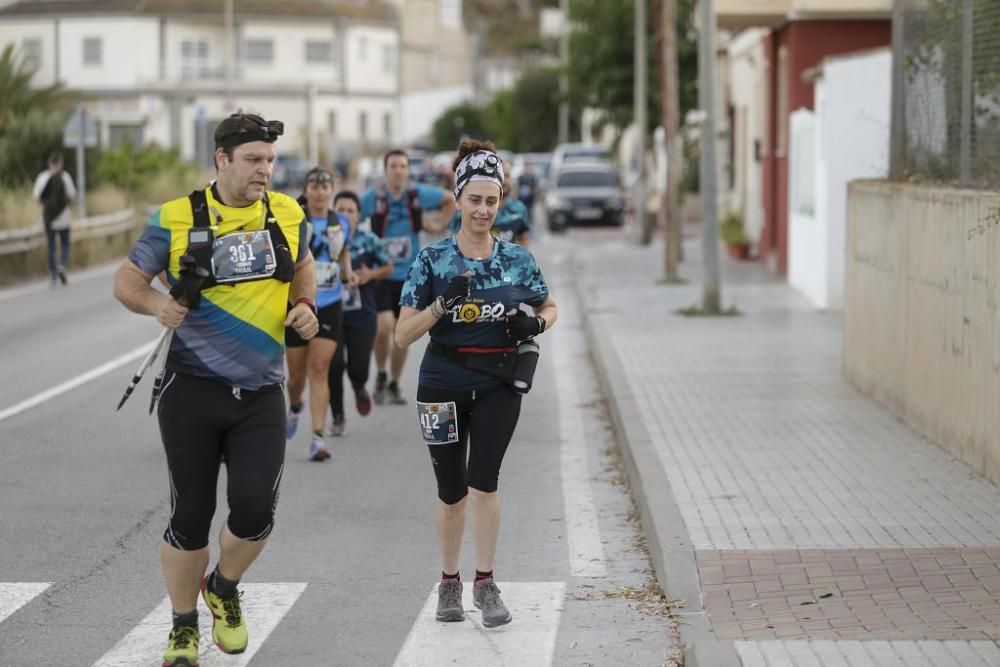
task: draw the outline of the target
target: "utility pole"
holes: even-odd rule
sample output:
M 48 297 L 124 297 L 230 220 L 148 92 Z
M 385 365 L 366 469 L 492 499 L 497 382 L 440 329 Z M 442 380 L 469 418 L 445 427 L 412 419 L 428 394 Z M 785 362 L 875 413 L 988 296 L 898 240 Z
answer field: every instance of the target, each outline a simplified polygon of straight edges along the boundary
M 646 8 L 647 0 L 635 0 L 634 11 L 634 118 L 636 129 L 636 139 L 635 143 L 637 172 L 634 194 L 637 238 L 640 244 L 646 245 L 650 243 L 651 232 L 648 228 L 646 210 L 645 156 L 646 112 L 646 62 L 647 58 L 646 35 Z
M 679 123 L 679 80 L 676 21 L 677 0 L 661 0 L 661 108 L 667 155 L 666 192 L 660 204 L 665 213 L 664 280 L 671 283 L 680 282 L 678 267 L 681 260 L 682 226 L 680 199 L 680 179 L 682 159 Z
M 700 184 L 702 203 L 702 216 L 704 276 L 702 308 L 705 314 L 719 314 L 721 310 L 718 221 L 717 216 L 716 147 L 715 68 L 715 23 L 712 0 L 699 0 L 700 10 L 699 60 L 699 102 L 704 118 L 701 129 Z
M 234 41 L 234 0 L 225 0 L 224 7 L 224 47 L 225 51 L 224 60 L 224 104 L 227 108 L 231 103 L 231 82 L 235 74 Z
M 569 90 L 569 39 L 570 33 L 569 10 L 569 0 L 560 0 L 560 9 L 562 13 L 562 23 L 559 41 L 559 55 L 562 68 L 559 79 L 560 102 L 558 112 L 558 143 L 561 144 L 569 142 L 569 118 L 570 114 L 568 98 Z

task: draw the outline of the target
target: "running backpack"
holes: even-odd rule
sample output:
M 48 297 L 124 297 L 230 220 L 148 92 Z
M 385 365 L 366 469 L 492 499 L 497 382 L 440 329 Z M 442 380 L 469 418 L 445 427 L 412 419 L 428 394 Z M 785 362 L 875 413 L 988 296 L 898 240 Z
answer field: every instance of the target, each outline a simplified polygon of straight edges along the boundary
M 384 189 L 379 189 L 376 193 L 374 211 L 371 217 L 371 229 L 378 237 L 383 238 L 386 230 L 389 206 L 388 195 Z M 406 193 L 408 210 L 413 233 L 419 233 L 422 229 L 422 209 L 417 188 L 412 186 Z

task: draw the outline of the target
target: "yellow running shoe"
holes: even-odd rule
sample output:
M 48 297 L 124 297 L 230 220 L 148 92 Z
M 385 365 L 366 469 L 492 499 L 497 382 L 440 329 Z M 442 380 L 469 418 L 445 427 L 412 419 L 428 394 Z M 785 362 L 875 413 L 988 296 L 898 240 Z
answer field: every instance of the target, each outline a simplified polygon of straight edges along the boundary
M 215 594 L 207 587 L 207 576 L 202 580 L 201 587 L 202 596 L 213 617 L 212 636 L 217 647 L 226 654 L 236 654 L 243 653 L 247 647 L 248 637 L 247 625 L 242 615 L 240 604 L 241 592 L 230 598 L 223 598 Z
M 167 649 L 164 653 L 162 667 L 198 667 L 199 639 L 199 631 L 197 627 L 185 626 L 180 626 L 172 629 L 169 636 Z

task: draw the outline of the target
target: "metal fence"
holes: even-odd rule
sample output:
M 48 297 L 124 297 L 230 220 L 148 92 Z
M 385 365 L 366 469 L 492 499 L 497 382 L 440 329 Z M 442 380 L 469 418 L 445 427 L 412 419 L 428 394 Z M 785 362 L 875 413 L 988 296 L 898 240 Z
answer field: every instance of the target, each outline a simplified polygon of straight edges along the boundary
M 893 95 L 891 153 L 891 171 L 894 178 L 946 182 L 975 187 L 1000 187 L 1000 0 L 893 0 Z

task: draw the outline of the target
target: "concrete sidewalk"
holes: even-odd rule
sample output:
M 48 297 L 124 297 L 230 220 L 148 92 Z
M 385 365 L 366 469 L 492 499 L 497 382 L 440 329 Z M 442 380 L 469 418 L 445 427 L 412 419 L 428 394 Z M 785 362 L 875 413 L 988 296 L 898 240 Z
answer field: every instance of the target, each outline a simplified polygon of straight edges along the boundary
M 676 309 L 701 303 L 700 247 L 689 240 L 682 274 L 692 282 L 678 287 L 656 284 L 662 273 L 662 245 L 641 248 L 601 232 L 579 235 L 574 244 L 574 267 L 590 340 L 608 395 L 660 579 L 669 598 L 685 602 L 679 612 L 688 665 L 947 666 L 1000 665 L 1000 522 L 1000 490 L 914 432 L 842 379 L 841 314 L 820 313 L 758 264 L 724 261 L 723 302 L 744 312 L 741 318 L 685 318 Z

